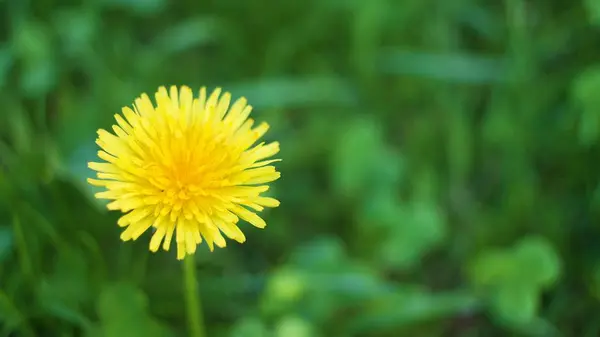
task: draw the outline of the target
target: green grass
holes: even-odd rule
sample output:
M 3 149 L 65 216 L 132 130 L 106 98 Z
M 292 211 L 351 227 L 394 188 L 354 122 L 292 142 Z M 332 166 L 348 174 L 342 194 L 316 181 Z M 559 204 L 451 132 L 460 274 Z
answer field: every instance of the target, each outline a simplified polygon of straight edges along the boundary
M 204 244 L 196 254 L 197 276 L 207 337 L 389 337 L 598 336 L 600 332 L 600 160 L 600 51 L 599 44 L 600 6 L 594 1 L 373 0 L 265 1 L 107 0 L 96 2 L 64 1 L 0 1 L 0 328 L 0 337 L 59 336 L 121 337 L 189 336 L 182 266 L 173 253 L 148 253 L 149 234 L 132 243 L 119 241 L 118 214 L 106 211 L 84 180 L 93 174 L 85 165 L 96 156 L 95 130 L 111 126 L 113 116 L 142 92 L 154 92 L 159 85 L 222 86 L 236 97 L 246 96 L 255 108 L 254 117 L 272 124 L 267 139 L 281 141 L 282 177 L 271 189 L 283 205 L 264 214 L 269 226 L 263 231 L 241 223 L 248 240 L 211 253 Z

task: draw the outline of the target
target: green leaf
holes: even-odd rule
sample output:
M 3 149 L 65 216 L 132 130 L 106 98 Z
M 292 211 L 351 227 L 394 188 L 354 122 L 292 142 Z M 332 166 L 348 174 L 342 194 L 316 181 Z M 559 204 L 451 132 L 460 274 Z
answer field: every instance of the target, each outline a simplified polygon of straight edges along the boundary
M 33 63 L 44 60 L 50 57 L 53 51 L 52 40 L 49 36 L 53 31 L 43 24 L 41 20 L 31 20 L 27 21 L 20 21 L 16 29 L 14 29 L 14 35 L 11 40 L 12 44 L 12 49 L 17 57 L 23 60 L 27 63 Z
M 165 0 L 102 0 L 103 4 L 110 7 L 122 9 L 130 11 L 130 12 L 142 15 L 149 15 L 158 13 L 165 8 L 166 2 Z
M 591 271 L 589 271 L 589 275 L 588 276 L 590 292 L 596 300 L 600 300 L 600 262 L 596 261 Z M 599 324 L 599 328 L 600 330 L 600 326 Z
M 398 188 L 404 180 L 406 173 L 406 163 L 403 155 L 396 150 L 385 147 L 381 149 L 380 157 L 374 166 L 370 184 L 371 184 L 373 191 L 398 191 Z
M 434 54 L 416 51 L 404 50 L 395 50 L 391 49 L 382 51 L 379 62 L 381 71 L 386 74 L 403 75 L 414 75 L 445 80 L 452 82 L 465 83 L 479 83 L 502 82 L 506 81 L 506 66 L 504 60 L 497 58 L 493 58 L 467 54 L 452 54 L 448 53 L 440 54 Z
M 388 235 L 385 235 L 381 244 L 380 259 L 385 265 L 403 268 L 410 268 L 417 264 L 424 255 L 441 243 L 446 234 L 446 225 L 442 215 L 438 206 L 432 202 L 417 201 L 413 203 L 397 213 L 395 220 L 395 225 L 391 230 Z
M 27 157 L 31 153 L 34 146 L 34 130 L 30 119 L 26 118 L 26 114 L 22 111 L 20 106 L 11 106 L 11 109 L 15 109 L 14 113 L 8 114 L 6 125 L 8 127 L 7 134 L 10 135 L 10 140 L 13 146 L 13 149 L 19 157 Z
M 42 306 L 51 316 L 59 318 L 87 330 L 91 329 L 91 323 L 81 312 L 93 292 L 88 274 L 88 267 L 85 257 L 79 252 L 71 250 L 64 250 L 59 253 L 58 258 L 54 266 L 52 274 L 40 283 L 39 295 Z
M 24 316 L 15 305 L 12 301 L 3 290 L 0 290 L 0 317 L 2 317 L 2 325 L 0 326 L 0 330 L 1 336 L 10 336 L 12 331 L 18 330 L 19 326 L 23 326 L 27 328 L 28 322 Z
M 336 144 L 333 155 L 332 172 L 332 181 L 336 190 L 341 196 L 346 197 L 358 196 L 367 192 L 378 164 L 380 164 L 384 149 L 382 141 L 382 131 L 379 124 L 371 119 L 358 119 L 349 122 L 339 138 Z
M 78 309 L 86 300 L 90 292 L 88 276 L 88 267 L 85 257 L 79 252 L 71 250 L 67 250 L 60 253 L 54 266 L 52 274 L 41 282 L 40 287 L 40 295 L 46 307 L 50 307 L 59 304 L 72 309 Z
M 560 262 L 559 257 L 553 246 L 545 239 L 540 237 L 528 237 L 521 240 L 515 248 L 515 256 L 518 261 L 519 268 L 517 272 L 523 283 L 533 284 L 537 287 L 546 287 L 556 282 L 560 273 Z
M 588 15 L 589 20 L 592 24 L 599 25 L 600 23 L 600 2 L 597 0 L 584 0 L 584 5 Z
M 492 308 L 497 318 L 505 324 L 512 325 L 520 325 L 529 323 L 535 318 L 538 307 L 539 295 L 535 289 L 526 285 L 510 285 L 497 288 L 492 296 Z
M 598 137 L 600 133 L 600 114 L 594 109 L 585 109 L 582 113 L 579 126 L 579 138 L 580 142 L 584 145 L 590 145 L 597 141 Z
M 573 83 L 573 95 L 577 103 L 582 105 L 591 107 L 591 104 L 598 102 L 600 99 L 597 94 L 600 87 L 600 66 L 595 66 L 585 70 L 577 77 Z
M 180 22 L 161 33 L 156 39 L 153 51 L 157 51 L 166 54 L 163 56 L 168 56 L 169 54 L 181 52 L 197 46 L 205 45 L 216 40 L 218 36 L 219 26 L 219 22 L 213 18 L 209 17 L 194 17 Z
M 110 285 L 101 292 L 98 304 L 98 312 L 104 337 L 120 337 L 124 336 L 133 337 L 157 337 L 164 336 L 164 330 L 162 326 L 151 317 L 148 311 L 148 300 L 145 294 L 138 288 L 130 284 L 124 283 Z
M 317 335 L 314 327 L 307 321 L 299 317 L 295 316 L 286 316 L 279 321 L 275 327 L 275 337 L 316 337 Z
M 346 268 L 345 264 L 347 260 L 345 249 L 343 242 L 336 237 L 322 236 L 314 240 L 310 241 L 299 247 L 293 252 L 290 258 L 290 263 L 295 266 L 310 271 L 327 271 L 342 270 Z
M 306 78 L 275 78 L 243 83 L 234 84 L 227 86 L 228 90 L 236 95 L 244 95 L 252 104 L 256 109 L 279 108 L 297 108 L 311 106 L 318 104 L 331 104 L 337 106 L 344 106 L 348 107 L 355 106 L 357 102 L 357 96 L 353 89 L 345 80 L 334 77 L 310 77 Z
M 0 88 L 3 88 L 7 80 L 14 61 L 12 53 L 10 49 L 4 47 L 0 47 Z
M 600 96 L 596 93 L 600 92 L 600 67 L 597 66 L 586 70 L 574 81 L 573 88 L 573 95 L 577 105 L 583 109 L 579 123 L 579 139 L 582 144 L 587 145 L 594 143 L 597 140 L 600 133 L 600 111 L 598 107 L 600 104 Z
M 12 250 L 14 246 L 14 239 L 12 229 L 8 226 L 0 226 L 0 263 L 4 261 L 8 257 Z
M 303 272 L 297 269 L 289 268 L 284 268 L 274 272 L 269 278 L 261 301 L 261 308 L 264 313 L 269 314 L 277 314 L 289 309 L 298 302 L 301 297 L 305 294 L 307 286 L 307 280 Z
M 86 55 L 86 52 L 90 50 L 91 44 L 99 31 L 100 21 L 97 11 L 76 9 L 77 10 L 68 9 L 58 11 L 53 15 L 54 21 L 54 25 L 57 35 L 60 37 L 65 53 L 72 57 L 80 57 Z
M 26 63 L 21 78 L 21 88 L 26 97 L 39 97 L 49 92 L 52 87 L 56 84 L 58 78 L 57 69 L 52 59 L 44 59 Z
M 230 337 L 270 337 L 271 334 L 261 320 L 255 317 L 243 317 L 240 321 L 236 322 L 231 330 Z
M 476 285 L 483 286 L 502 287 L 507 284 L 525 285 L 533 288 L 531 289 L 540 289 L 548 286 L 557 280 L 560 273 L 560 261 L 558 256 L 554 249 L 549 242 L 543 238 L 533 236 L 522 239 L 514 246 L 510 248 L 501 250 L 488 250 L 476 258 L 470 269 L 470 276 L 472 280 Z
M 511 255 L 507 254 L 505 251 L 496 249 L 490 249 L 477 257 L 470 266 L 469 271 L 471 281 L 478 287 L 493 287 L 507 282 L 511 282 L 514 274 L 514 262 Z
M 504 148 L 514 148 L 513 144 L 521 137 L 521 126 L 514 126 L 513 117 L 505 112 L 508 107 L 502 106 L 487 113 L 484 117 L 482 130 L 484 139 L 487 143 Z
M 20 82 L 22 94 L 28 98 L 37 97 L 46 93 L 54 86 L 57 80 L 57 70 L 56 65 L 53 59 L 54 49 L 51 42 L 51 29 L 37 21 L 25 21 L 19 24 L 12 41 L 12 48 L 16 56 L 22 60 L 23 67 L 20 76 Z
M 431 320 L 470 312 L 475 310 L 480 306 L 479 302 L 473 295 L 466 292 L 457 292 L 435 293 L 418 288 L 404 287 L 393 293 L 386 294 L 376 301 L 376 305 L 366 309 L 366 311 L 349 324 L 347 336 L 354 336 L 375 333 L 379 331 L 392 331 L 415 324 Z
M 540 292 L 557 280 L 560 270 L 559 258 L 551 245 L 544 238 L 532 236 L 521 240 L 511 248 L 491 250 L 483 253 L 475 260 L 470 269 L 471 282 L 484 291 L 484 297 L 488 298 L 495 317 L 504 323 L 513 326 L 521 326 L 525 324 L 530 324 L 535 317 L 537 312 Z
M 364 230 L 368 232 L 373 232 L 374 235 L 379 234 L 383 231 L 386 233 L 397 228 L 399 223 L 406 224 L 405 217 L 407 212 L 404 205 L 401 203 L 394 190 L 390 189 L 388 190 L 381 190 L 365 200 L 359 214 L 359 222 L 361 226 L 365 227 Z

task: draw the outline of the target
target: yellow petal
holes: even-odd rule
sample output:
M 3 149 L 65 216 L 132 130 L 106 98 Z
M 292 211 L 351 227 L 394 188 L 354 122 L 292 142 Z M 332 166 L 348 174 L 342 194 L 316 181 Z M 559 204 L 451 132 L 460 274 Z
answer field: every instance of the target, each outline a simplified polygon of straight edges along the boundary
M 255 202 L 266 207 L 278 207 L 280 204 L 280 202 L 276 199 L 268 197 L 258 197 L 251 199 Z
M 166 234 L 166 229 L 164 226 L 160 226 L 153 235 L 150 242 L 149 247 L 149 249 L 153 252 L 157 252 L 160 246 L 161 241 L 162 241 Z
M 236 206 L 231 210 L 236 214 L 242 219 L 248 222 L 254 226 L 261 229 L 266 227 L 266 222 L 260 217 L 256 214 L 240 206 Z

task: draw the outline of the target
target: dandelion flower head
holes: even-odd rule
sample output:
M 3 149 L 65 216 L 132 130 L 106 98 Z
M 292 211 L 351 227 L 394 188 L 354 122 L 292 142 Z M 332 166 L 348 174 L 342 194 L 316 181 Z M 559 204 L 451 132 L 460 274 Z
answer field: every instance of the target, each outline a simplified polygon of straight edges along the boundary
M 161 86 L 155 94 L 155 105 L 145 93 L 137 98 L 132 108 L 124 107 L 121 115 L 115 114 L 116 124 L 112 126 L 114 134 L 100 128 L 96 142 L 101 148 L 97 155 L 104 162 L 91 162 L 87 165 L 97 173 L 97 179 L 87 179 L 90 184 L 106 189 L 96 194 L 96 198 L 112 200 L 106 207 L 110 210 L 119 210 L 125 214 L 118 220 L 118 225 L 125 228 L 121 235 L 122 241 L 135 240 L 152 227 L 154 231 L 148 248 L 155 253 L 162 244 L 163 250 L 169 250 L 174 235 L 177 247 L 177 259 L 183 259 L 186 255 L 195 253 L 197 246 L 204 240 L 212 252 L 214 245 L 225 248 L 226 240 L 222 235 L 241 243 L 246 239 L 238 224 L 239 218 L 259 228 L 264 228 L 266 223 L 257 213 L 268 207 L 277 207 L 280 201 L 261 195 L 270 188 L 265 184 L 278 179 L 280 175 L 272 164 L 278 159 L 268 159 L 279 152 L 279 142 L 256 144 L 269 128 L 267 123 L 255 124 L 249 117 L 252 108 L 243 97 L 231 103 L 231 94 L 218 88 L 207 95 L 206 88 L 201 88 L 198 97 L 194 97 L 192 90 L 185 86 L 178 88 L 174 86 L 168 90 Z

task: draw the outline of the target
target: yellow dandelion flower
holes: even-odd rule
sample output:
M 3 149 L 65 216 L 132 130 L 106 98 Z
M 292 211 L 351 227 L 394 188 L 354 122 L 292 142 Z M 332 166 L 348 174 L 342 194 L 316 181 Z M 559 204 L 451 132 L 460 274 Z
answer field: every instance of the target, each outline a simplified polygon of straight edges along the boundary
M 127 228 L 121 234 L 122 241 L 135 240 L 151 227 L 155 230 L 148 247 L 154 253 L 161 246 L 168 251 L 174 234 L 176 239 L 178 260 L 194 253 L 198 244 L 205 240 L 212 252 L 214 245 L 225 248 L 226 242 L 222 234 L 241 243 L 245 241 L 245 236 L 236 224 L 240 218 L 259 228 L 264 228 L 267 223 L 253 211 L 261 211 L 266 207 L 277 207 L 280 201 L 260 195 L 270 188 L 264 184 L 278 179 L 281 175 L 271 164 L 279 160 L 266 160 L 279 152 L 279 142 L 254 144 L 265 134 L 269 127 L 266 122 L 253 127 L 254 121 L 248 118 L 252 108 L 243 97 L 230 104 L 232 95 L 217 88 L 208 97 L 206 88 L 201 88 L 198 98 L 194 98 L 192 90 L 185 86 L 179 88 L 172 86 L 169 91 L 161 86 L 155 94 L 156 105 L 145 93 L 136 99 L 133 108 L 123 107 L 121 115 L 115 114 L 117 124 L 112 127 L 114 134 L 100 128 L 96 142 L 101 148 L 97 155 L 105 162 L 92 162 L 87 165 L 97 173 L 97 179 L 88 179 L 88 183 L 107 189 L 96 194 L 95 198 L 113 200 L 106 206 L 110 210 L 119 210 L 124 213 L 117 225 Z

